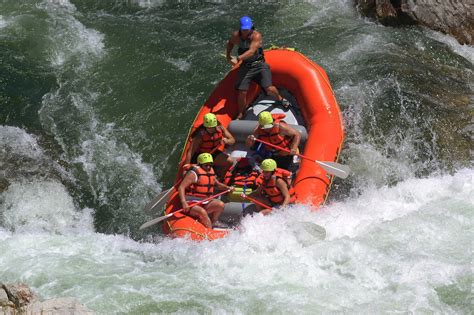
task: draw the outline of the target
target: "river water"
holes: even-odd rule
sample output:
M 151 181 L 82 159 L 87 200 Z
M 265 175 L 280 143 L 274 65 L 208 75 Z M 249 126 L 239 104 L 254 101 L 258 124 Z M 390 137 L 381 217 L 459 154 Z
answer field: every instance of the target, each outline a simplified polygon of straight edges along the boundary
M 472 312 L 472 252 L 474 196 L 472 132 L 474 48 L 459 45 L 450 37 L 421 28 L 385 28 L 358 16 L 350 0 L 235 5 L 220 1 L 172 3 L 152 0 L 106 1 L 79 0 L 31 1 L 0 0 L 0 282 L 26 282 L 44 299 L 63 296 L 74 297 L 99 314 L 196 313 L 433 313 L 461 314 Z M 327 205 L 315 212 L 305 205 L 295 206 L 266 217 L 245 218 L 239 231 L 222 240 L 198 243 L 139 232 L 137 227 L 154 216 L 141 209 L 156 193 L 171 185 L 188 129 L 202 103 L 229 68 L 221 56 L 231 30 L 237 27 L 238 16 L 250 14 L 264 37 L 265 48 L 273 44 L 294 47 L 327 70 L 344 117 L 346 137 L 340 162 L 350 166 L 354 174 L 346 180 L 336 180 Z M 327 238 L 323 242 L 304 227 L 316 223 L 326 228 Z

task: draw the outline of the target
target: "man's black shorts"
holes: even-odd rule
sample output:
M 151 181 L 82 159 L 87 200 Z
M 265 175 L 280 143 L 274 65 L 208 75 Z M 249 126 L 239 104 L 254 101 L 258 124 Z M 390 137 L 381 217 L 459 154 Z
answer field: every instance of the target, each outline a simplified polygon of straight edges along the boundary
M 249 66 L 242 64 L 238 70 L 237 79 L 235 86 L 236 90 L 244 90 L 244 91 L 248 90 L 251 81 L 255 81 L 264 89 L 272 85 L 272 77 L 269 65 L 262 61 L 262 62 Z

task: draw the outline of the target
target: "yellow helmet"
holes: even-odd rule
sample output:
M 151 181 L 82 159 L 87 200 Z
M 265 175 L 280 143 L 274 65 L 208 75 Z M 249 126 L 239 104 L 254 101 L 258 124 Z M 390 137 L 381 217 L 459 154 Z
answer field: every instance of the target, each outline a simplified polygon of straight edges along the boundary
M 272 172 L 277 168 L 277 164 L 275 160 L 271 159 L 266 159 L 262 161 L 261 165 L 261 169 L 264 171 L 268 171 Z
M 211 154 L 209 153 L 201 153 L 197 158 L 198 165 L 199 164 L 213 163 L 213 158 Z
M 204 115 L 203 119 L 203 123 L 205 127 L 210 128 L 216 127 L 218 124 L 217 118 L 216 118 L 215 114 L 211 113 L 208 113 Z
M 273 125 L 273 118 L 270 112 L 266 111 L 262 111 L 259 115 L 259 123 L 261 127 L 265 129 L 267 128 L 271 128 Z

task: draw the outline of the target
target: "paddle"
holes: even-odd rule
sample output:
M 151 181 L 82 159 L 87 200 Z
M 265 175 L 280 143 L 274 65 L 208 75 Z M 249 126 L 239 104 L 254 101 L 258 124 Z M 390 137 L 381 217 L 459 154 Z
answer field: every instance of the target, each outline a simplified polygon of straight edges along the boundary
M 175 186 L 163 191 L 157 195 L 154 199 L 147 204 L 144 209 L 146 211 L 150 211 L 158 207 L 164 206 L 162 205 L 165 203 L 166 203 L 169 197 L 172 193 L 174 190 Z
M 251 202 L 261 206 L 266 209 L 271 210 L 272 210 L 272 207 L 255 199 L 243 193 L 240 196 L 243 198 L 248 200 L 251 201 Z
M 139 231 L 149 227 L 154 225 L 162 221 L 166 220 L 175 214 L 184 211 L 184 208 L 182 208 L 178 210 L 168 214 L 154 219 L 147 222 L 143 224 L 139 227 Z M 190 204 L 189 206 L 190 208 L 194 206 L 205 202 L 215 198 L 219 196 L 229 192 L 232 189 L 228 189 L 224 191 L 206 198 L 202 200 L 199 200 Z
M 350 169 L 348 166 L 340 164 L 335 162 L 324 161 L 318 161 L 298 153 L 296 155 L 304 159 L 312 161 L 316 163 L 322 167 L 328 173 L 333 175 L 344 179 L 348 177 L 350 173 Z M 259 139 L 255 137 L 255 140 L 269 146 L 277 149 L 283 151 L 290 153 L 290 150 Z

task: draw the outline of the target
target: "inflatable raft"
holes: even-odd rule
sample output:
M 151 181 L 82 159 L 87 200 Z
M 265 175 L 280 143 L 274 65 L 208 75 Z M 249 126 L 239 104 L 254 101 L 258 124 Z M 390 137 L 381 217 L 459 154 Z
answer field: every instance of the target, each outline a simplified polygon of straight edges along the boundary
M 228 128 L 236 140 L 236 144 L 224 150 L 235 157 L 250 156 L 255 152 L 245 147 L 245 139 L 250 135 L 257 124 L 257 115 L 264 110 L 285 114 L 284 121 L 299 131 L 302 137 L 299 149 L 305 156 L 318 161 L 337 161 L 343 140 L 343 128 L 340 111 L 326 73 L 321 67 L 300 53 L 290 49 L 278 49 L 265 50 L 265 60 L 270 66 L 274 85 L 279 89 L 281 95 L 290 101 L 291 105 L 288 109 L 278 106 L 274 100 L 263 92 L 257 84 L 252 84 L 247 95 L 247 100 L 250 104 L 242 120 L 232 120 L 238 115 L 237 92 L 234 88 L 237 73 L 237 69 L 232 69 L 217 86 L 199 112 L 190 130 L 181 159 L 180 168 L 190 144 L 190 136 L 194 130 L 200 126 L 206 113 L 214 113 L 221 124 Z M 300 159 L 299 168 L 293 181 L 298 203 L 310 204 L 317 207 L 324 203 L 329 193 L 333 177 L 312 160 Z M 162 224 L 163 232 L 173 237 L 188 237 L 194 240 L 211 240 L 224 237 L 230 230 L 208 229 L 194 219 L 177 212 Z M 226 204 L 220 220 L 230 225 L 238 224 L 242 216 L 254 210 L 254 205 L 234 194 L 230 194 L 222 199 Z M 168 202 L 164 213 L 168 214 L 182 208 L 176 189 Z M 179 168 L 176 183 L 182 178 L 183 170 Z

